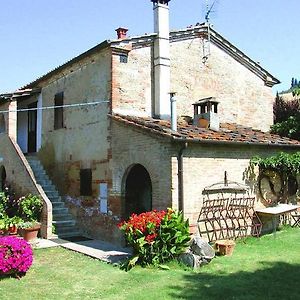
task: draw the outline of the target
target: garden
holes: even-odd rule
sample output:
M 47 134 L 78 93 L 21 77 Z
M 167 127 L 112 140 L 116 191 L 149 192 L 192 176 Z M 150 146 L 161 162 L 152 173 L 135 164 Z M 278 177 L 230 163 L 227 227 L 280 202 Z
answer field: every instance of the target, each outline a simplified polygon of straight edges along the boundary
M 137 266 L 126 272 L 120 268 L 59 247 L 34 250 L 34 261 L 32 266 L 24 277 L 20 280 L 10 277 L 0 278 L 0 289 L 1 299 L 20 299 L 21 294 L 23 299 L 295 299 L 299 298 L 300 252 L 299 228 L 286 227 L 277 232 L 276 238 L 272 235 L 267 235 L 260 238 L 249 238 L 238 241 L 233 256 L 218 256 L 209 264 L 197 270 L 193 270 L 173 261 L 167 263 L 169 270 L 156 267 L 145 267 Z
M 38 196 L 30 194 L 19 198 L 15 197 L 14 193 L 8 188 L 5 188 L 5 191 L 0 193 L 0 236 L 13 235 L 18 234 L 24 237 L 24 239 L 28 241 L 31 239 L 36 238 L 38 232 L 40 228 L 40 223 L 43 206 L 43 202 Z

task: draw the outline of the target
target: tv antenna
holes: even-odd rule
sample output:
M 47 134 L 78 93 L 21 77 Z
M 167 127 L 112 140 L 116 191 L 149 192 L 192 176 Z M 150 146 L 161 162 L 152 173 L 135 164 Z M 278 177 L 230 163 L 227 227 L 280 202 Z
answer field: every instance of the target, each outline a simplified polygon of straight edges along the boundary
M 202 61 L 204 65 L 207 61 L 211 53 L 210 48 L 211 37 L 210 28 L 210 15 L 213 11 L 213 9 L 217 1 L 218 0 L 214 0 L 211 4 L 209 4 L 209 0 L 206 0 L 206 8 L 205 19 L 205 23 L 207 27 L 207 40 L 203 40 L 203 54 Z
M 206 0 L 206 10 L 205 19 L 207 24 L 209 24 L 210 16 L 210 15 L 213 11 L 213 9 L 216 3 L 216 0 L 213 1 L 211 5 L 209 5 L 209 1 L 207 0 Z

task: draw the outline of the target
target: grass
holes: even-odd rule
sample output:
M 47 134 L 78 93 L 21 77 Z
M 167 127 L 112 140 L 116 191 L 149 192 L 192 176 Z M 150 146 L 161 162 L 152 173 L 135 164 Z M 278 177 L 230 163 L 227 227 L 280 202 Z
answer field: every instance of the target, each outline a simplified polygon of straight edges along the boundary
M 170 269 L 169 271 L 152 268 L 143 269 L 138 267 L 126 273 L 118 268 L 62 248 L 56 248 L 35 250 L 35 259 L 34 264 L 25 277 L 20 280 L 12 278 L 5 278 L 0 281 L 0 291 L 1 299 L 101 299 L 222 299 L 299 299 L 300 291 L 300 247 L 299 228 L 287 228 L 277 233 L 276 238 L 272 235 L 264 236 L 259 239 L 253 238 L 238 242 L 232 257 L 217 257 L 208 265 L 196 271 L 180 266 L 176 262 L 169 263 Z

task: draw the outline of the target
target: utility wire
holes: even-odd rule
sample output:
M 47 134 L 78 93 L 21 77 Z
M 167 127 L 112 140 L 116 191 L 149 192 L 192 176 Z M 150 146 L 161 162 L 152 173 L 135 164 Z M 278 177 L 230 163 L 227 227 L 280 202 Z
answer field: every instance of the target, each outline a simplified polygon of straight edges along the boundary
M 17 109 L 15 110 L 6 110 L 0 111 L 0 113 L 18 112 L 32 111 L 43 110 L 52 109 L 63 108 L 76 107 L 89 106 L 96 105 L 104 103 L 109 103 L 109 101 L 99 101 L 97 102 L 80 103 L 74 104 L 67 104 L 63 105 L 51 106 L 36 108 Z

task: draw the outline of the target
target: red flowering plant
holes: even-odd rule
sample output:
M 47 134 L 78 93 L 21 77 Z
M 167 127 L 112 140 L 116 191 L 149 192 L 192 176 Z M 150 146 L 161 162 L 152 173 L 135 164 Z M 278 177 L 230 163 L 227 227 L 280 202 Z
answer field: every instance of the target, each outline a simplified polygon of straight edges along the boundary
M 31 246 L 27 243 L 24 239 L 12 236 L 5 236 L 0 238 L 0 276 L 7 275 L 14 275 L 18 277 L 25 274 L 32 264 L 33 258 L 33 254 Z
M 124 233 L 126 241 L 133 249 L 133 257 L 122 266 L 127 270 L 128 270 L 136 264 L 139 264 L 143 266 L 150 265 L 158 265 L 164 263 L 173 259 L 183 252 L 184 252 L 190 239 L 188 219 L 185 222 L 182 213 L 169 209 L 166 211 L 157 211 L 155 210 L 139 214 L 132 214 L 128 221 L 121 222 L 118 226 Z

